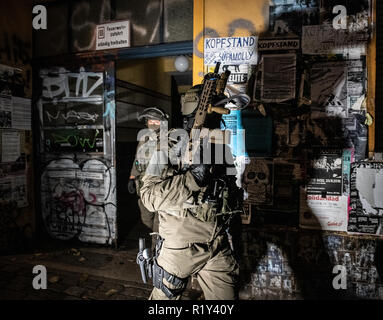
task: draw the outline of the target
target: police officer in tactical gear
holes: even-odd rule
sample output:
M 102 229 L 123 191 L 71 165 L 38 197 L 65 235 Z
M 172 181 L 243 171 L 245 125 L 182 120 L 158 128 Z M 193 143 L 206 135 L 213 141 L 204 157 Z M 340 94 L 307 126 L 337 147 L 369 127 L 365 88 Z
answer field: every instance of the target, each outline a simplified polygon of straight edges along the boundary
M 138 197 L 138 205 L 140 210 L 140 214 L 143 224 L 147 227 L 149 232 L 158 232 L 158 214 L 154 211 L 149 211 L 143 204 L 140 198 L 140 189 L 142 185 L 142 178 L 145 170 L 151 157 L 151 154 L 156 147 L 159 131 L 161 124 L 167 123 L 169 116 L 162 110 L 159 108 L 151 107 L 143 110 L 138 117 L 139 122 L 145 122 L 146 128 L 153 130 L 153 134 L 147 136 L 149 141 L 142 140 L 139 141 L 136 154 L 131 171 L 128 186 L 129 193 L 133 194 L 137 193 Z M 144 146 L 150 154 L 139 152 Z M 151 238 L 147 236 L 148 243 L 150 244 Z
M 177 144 L 180 139 L 172 139 L 169 134 L 167 150 L 159 148 L 155 151 L 142 179 L 143 184 L 140 190 L 142 202 L 149 211 L 157 211 L 159 215 L 159 232 L 160 238 L 156 247 L 156 256 L 154 260 L 153 277 L 154 288 L 149 299 L 157 300 L 180 299 L 190 277 L 195 275 L 203 291 L 205 299 L 231 300 L 237 298 L 236 286 L 239 269 L 237 261 L 234 257 L 226 231 L 231 218 L 238 212 L 237 200 L 242 196 L 232 193 L 238 191 L 235 182 L 235 176 L 225 176 L 227 167 L 233 163 L 232 159 L 228 159 L 228 164 L 219 165 L 202 163 L 198 164 L 170 163 L 165 161 L 167 152 Z M 198 85 L 190 89 L 181 99 L 184 130 L 191 132 L 202 86 Z M 211 129 L 219 127 L 221 116 L 213 113 L 207 116 L 204 126 Z M 212 183 L 220 180 L 221 184 L 212 188 Z M 206 144 L 208 148 L 214 149 L 213 144 Z M 214 199 L 214 191 L 218 196 Z

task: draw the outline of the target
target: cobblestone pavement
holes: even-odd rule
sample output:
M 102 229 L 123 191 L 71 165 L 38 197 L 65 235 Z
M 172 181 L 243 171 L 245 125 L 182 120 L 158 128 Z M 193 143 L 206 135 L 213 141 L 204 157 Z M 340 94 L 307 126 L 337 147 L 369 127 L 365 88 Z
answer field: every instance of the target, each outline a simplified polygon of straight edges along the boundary
M 119 250 L 109 248 L 77 247 L 24 254 L 0 256 L 0 300 L 132 300 L 147 300 L 153 287 L 142 283 L 139 268 L 136 262 L 137 249 Z M 35 290 L 32 285 L 33 278 L 37 275 L 32 272 L 35 265 L 44 265 L 47 270 L 47 289 Z M 188 289 L 183 296 L 185 300 L 195 299 L 199 294 Z

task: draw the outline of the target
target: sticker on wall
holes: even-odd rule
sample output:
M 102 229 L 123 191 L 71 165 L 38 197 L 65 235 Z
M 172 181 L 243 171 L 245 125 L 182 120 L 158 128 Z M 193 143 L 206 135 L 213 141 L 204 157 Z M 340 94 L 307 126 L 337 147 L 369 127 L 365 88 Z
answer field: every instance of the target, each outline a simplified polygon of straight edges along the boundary
M 128 47 L 130 46 L 130 21 L 129 20 L 125 21 L 121 21 L 103 24 L 97 25 L 96 32 L 96 50 L 110 49 Z
M 226 95 L 231 96 L 242 94 L 246 94 L 247 86 L 247 82 L 249 78 L 250 74 L 250 64 L 239 64 L 225 65 L 220 65 L 219 73 L 225 72 L 226 70 L 230 71 L 230 76 L 229 76 L 225 90 Z M 216 65 L 204 65 L 205 73 L 214 71 Z
M 298 39 L 259 39 L 258 44 L 258 50 L 261 51 L 265 51 L 284 50 L 298 50 L 300 47 L 300 40 Z

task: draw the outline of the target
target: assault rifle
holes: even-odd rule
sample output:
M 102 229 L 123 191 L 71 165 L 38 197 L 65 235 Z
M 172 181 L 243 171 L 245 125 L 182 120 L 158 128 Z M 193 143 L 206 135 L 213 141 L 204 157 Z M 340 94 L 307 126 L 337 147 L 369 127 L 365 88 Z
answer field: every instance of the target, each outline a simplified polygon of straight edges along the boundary
M 201 135 L 201 129 L 202 129 L 206 119 L 206 114 L 214 112 L 221 114 L 229 114 L 231 111 L 223 107 L 214 106 L 214 102 L 218 102 L 217 99 L 222 98 L 230 73 L 229 69 L 220 75 L 218 74 L 220 65 L 220 62 L 218 62 L 215 67 L 214 72 L 206 74 L 203 81 L 203 87 L 198 104 L 192 129 L 190 133 L 189 142 L 188 155 L 188 163 L 192 164 L 193 160 L 193 156 L 194 150 L 196 146 L 193 145 L 194 142 L 200 142 L 204 135 Z

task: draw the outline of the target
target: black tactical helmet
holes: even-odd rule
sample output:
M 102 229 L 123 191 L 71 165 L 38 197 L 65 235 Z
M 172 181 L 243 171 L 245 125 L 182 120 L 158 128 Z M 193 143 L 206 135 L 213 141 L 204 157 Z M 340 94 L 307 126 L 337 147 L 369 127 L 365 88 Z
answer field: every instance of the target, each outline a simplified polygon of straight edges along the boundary
M 143 110 L 143 111 L 138 117 L 138 121 L 146 121 L 149 119 L 164 121 L 166 121 L 169 119 L 169 115 L 167 114 L 162 110 L 159 108 L 151 107 Z

